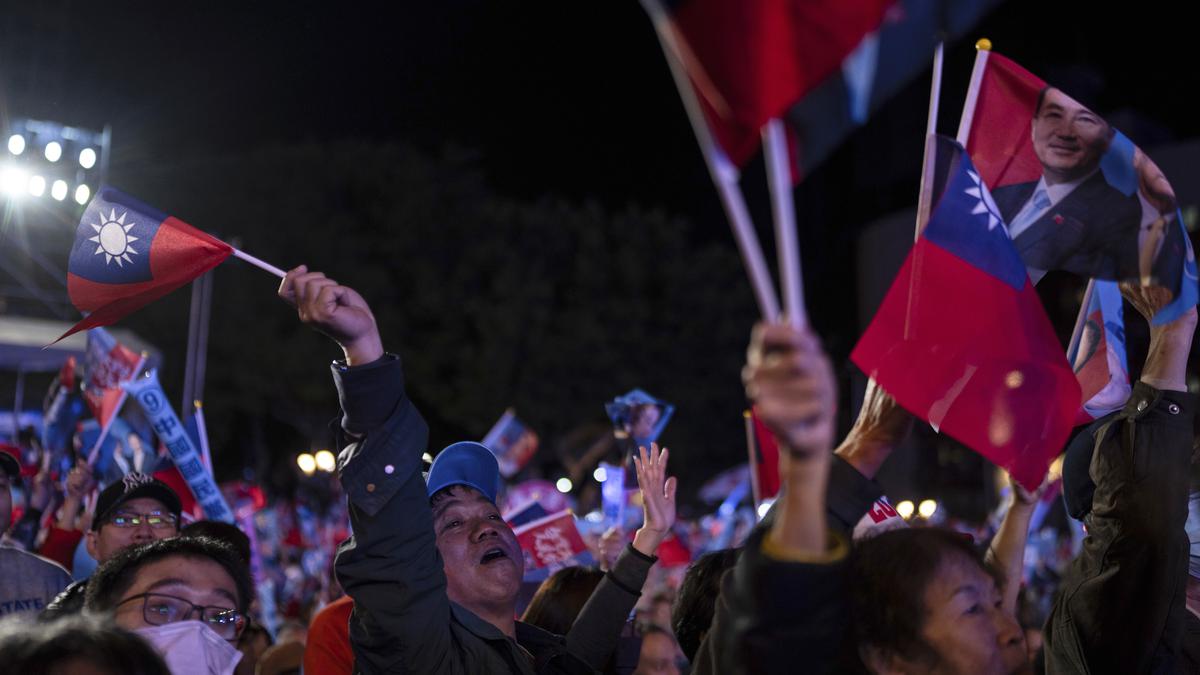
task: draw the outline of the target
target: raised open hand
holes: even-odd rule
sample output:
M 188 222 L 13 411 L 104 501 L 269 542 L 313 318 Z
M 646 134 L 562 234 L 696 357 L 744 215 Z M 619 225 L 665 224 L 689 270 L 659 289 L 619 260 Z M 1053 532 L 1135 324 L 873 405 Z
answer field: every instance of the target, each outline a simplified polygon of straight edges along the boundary
M 643 501 L 644 523 L 635 535 L 633 546 L 646 555 L 652 555 L 669 533 L 676 519 L 676 496 L 677 482 L 674 477 L 667 477 L 666 472 L 669 452 L 666 448 L 660 449 L 656 443 L 652 443 L 649 453 L 644 447 L 639 448 L 639 454 L 633 458 Z

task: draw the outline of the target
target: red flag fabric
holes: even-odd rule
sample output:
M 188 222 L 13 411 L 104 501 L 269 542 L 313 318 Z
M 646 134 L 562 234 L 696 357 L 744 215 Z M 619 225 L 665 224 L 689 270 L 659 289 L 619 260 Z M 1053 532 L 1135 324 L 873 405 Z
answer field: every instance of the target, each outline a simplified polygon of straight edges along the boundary
M 85 356 L 83 397 L 102 429 L 107 428 L 125 397 L 125 393 L 120 384 L 136 376 L 136 370 L 142 361 L 141 356 L 122 345 L 103 328 L 89 329 Z
M 594 564 L 594 560 L 578 530 L 572 512 L 564 510 L 518 527 L 514 531 L 523 552 L 525 560 L 525 580 L 530 581 L 545 578 L 562 567 Z
M 1010 472 L 1017 481 L 1031 490 L 1039 485 L 1053 458 L 1062 451 L 1080 402 L 1080 388 L 997 209 L 962 148 L 950 139 L 939 138 L 935 148 L 937 160 L 934 175 L 925 177 L 940 186 L 931 217 L 871 323 L 852 353 L 853 361 L 908 410 Z
M 966 148 L 985 183 L 993 190 L 1007 185 L 1035 181 L 1041 177 L 1043 168 L 1034 151 L 1029 122 L 1033 117 L 1038 97 L 1046 83 L 1016 63 L 992 51 L 987 56 L 987 66 L 979 87 Z
M 782 117 L 786 110 L 841 67 L 845 58 L 880 24 L 887 9 L 895 0 L 682 0 L 671 7 L 677 37 L 681 37 L 682 60 L 719 144 L 735 164 L 742 165 L 758 150 L 761 128 L 769 119 Z
M 756 497 L 759 501 L 772 499 L 778 494 L 780 487 L 779 464 L 779 448 L 777 439 L 761 420 L 751 411 L 755 440 L 755 454 L 753 468 L 756 473 L 757 484 L 759 493 Z
M 230 246 L 111 187 L 102 187 L 85 211 L 78 228 L 68 265 L 68 292 L 73 304 L 88 316 L 65 333 L 59 339 L 84 329 L 113 324 L 125 316 L 180 287 L 216 266 L 233 253 Z

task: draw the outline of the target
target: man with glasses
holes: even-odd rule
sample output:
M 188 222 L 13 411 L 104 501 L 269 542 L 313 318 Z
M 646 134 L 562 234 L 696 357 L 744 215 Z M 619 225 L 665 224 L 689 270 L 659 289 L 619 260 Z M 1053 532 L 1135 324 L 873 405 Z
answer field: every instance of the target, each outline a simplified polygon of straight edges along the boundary
M 71 580 L 70 575 L 60 566 L 48 560 L 14 547 L 0 545 L 0 595 L 0 618 L 17 613 L 41 611 Z M 6 450 L 0 448 L 0 534 L 8 530 L 12 519 L 11 484 L 19 479 L 20 465 L 16 458 Z
M 88 585 L 85 606 L 86 612 L 111 616 L 118 627 L 136 632 L 156 647 L 174 674 L 193 673 L 232 674 L 242 656 L 235 646 L 246 624 L 246 617 L 253 592 L 252 582 L 246 566 L 229 544 L 205 537 L 176 537 L 128 547 L 100 566 Z
M 131 473 L 107 487 L 99 495 L 91 528 L 86 537 L 87 552 L 102 565 L 127 547 L 177 536 L 179 529 L 181 503 L 175 491 L 165 483 L 145 474 Z M 42 614 L 43 620 L 80 612 L 89 581 L 85 579 L 72 584 L 53 601 Z

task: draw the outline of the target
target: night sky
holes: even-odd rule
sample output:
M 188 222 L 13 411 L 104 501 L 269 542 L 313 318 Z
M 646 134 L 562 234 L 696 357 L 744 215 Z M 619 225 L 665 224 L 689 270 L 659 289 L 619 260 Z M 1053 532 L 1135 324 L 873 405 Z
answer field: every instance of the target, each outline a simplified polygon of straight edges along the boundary
M 228 156 L 257 148 L 347 139 L 409 144 L 427 153 L 461 152 L 475 158 L 487 183 L 499 193 L 533 201 L 548 195 L 616 210 L 632 203 L 699 223 L 702 235 L 734 246 L 649 21 L 637 2 L 576 3 L 455 1 L 375 4 L 331 10 L 327 3 L 190 3 L 184 6 L 48 1 L 6 2 L 0 20 L 0 115 L 46 119 L 92 128 L 113 126 L 112 181 L 171 167 L 185 158 Z M 1164 8 L 1118 17 L 1092 3 L 1012 0 L 993 12 L 974 33 L 1040 76 L 1074 91 L 1084 88 L 1116 125 L 1144 147 L 1198 136 L 1200 121 L 1186 101 L 1200 84 L 1195 64 L 1193 26 Z M 842 357 L 858 335 L 852 270 L 855 232 L 869 221 L 915 202 L 929 79 L 927 71 L 902 92 L 796 191 L 813 322 Z M 953 133 L 973 58 L 972 39 L 948 46 L 940 130 Z M 748 185 L 752 208 L 766 235 L 764 189 Z M 761 165 L 751 164 L 746 176 L 761 177 Z M 186 294 L 177 294 L 167 301 L 186 304 Z

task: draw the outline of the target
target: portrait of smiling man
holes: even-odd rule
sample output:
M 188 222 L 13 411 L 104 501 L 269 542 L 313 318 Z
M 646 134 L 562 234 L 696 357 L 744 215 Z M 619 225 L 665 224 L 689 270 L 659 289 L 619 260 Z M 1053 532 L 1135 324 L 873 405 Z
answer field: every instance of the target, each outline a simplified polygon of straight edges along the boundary
M 1100 165 L 1116 134 L 1115 130 L 1097 114 L 1055 87 L 1047 87 L 1040 93 L 1031 124 L 1032 145 L 1044 172 L 1038 180 L 994 188 L 992 196 L 1009 228 L 1009 232 L 1035 283 L 1049 270 L 1066 270 L 1083 276 L 1118 280 L 1138 277 L 1138 236 L 1143 211 L 1136 194 L 1127 196 L 1108 183 Z

